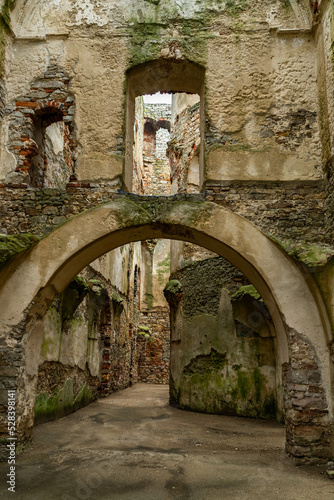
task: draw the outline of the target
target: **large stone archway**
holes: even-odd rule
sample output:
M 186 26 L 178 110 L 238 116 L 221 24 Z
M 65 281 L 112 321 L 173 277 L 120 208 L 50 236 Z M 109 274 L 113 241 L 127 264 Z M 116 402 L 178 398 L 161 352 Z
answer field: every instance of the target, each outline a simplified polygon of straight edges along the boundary
M 203 200 L 201 196 L 143 197 L 128 195 L 118 195 L 113 201 L 94 209 L 85 212 L 59 227 L 33 247 L 8 265 L 2 272 L 0 293 L 1 329 L 1 341 L 3 345 L 3 358 L 12 370 L 5 373 L 10 375 L 17 390 L 18 438 L 22 440 L 30 439 L 33 422 L 34 382 L 37 368 L 34 354 L 39 348 L 40 337 L 39 322 L 56 294 L 62 291 L 79 271 L 102 254 L 126 243 L 153 238 L 177 239 L 192 242 L 218 253 L 240 269 L 255 286 L 265 301 L 274 321 L 277 333 L 277 350 L 278 366 L 285 368 L 285 401 L 287 436 L 287 449 L 293 455 L 313 462 L 331 455 L 331 443 L 330 432 L 333 414 L 332 371 L 328 346 L 330 340 L 321 306 L 308 274 L 291 261 L 281 249 L 250 222 L 226 209 Z M 300 373 L 308 369 L 310 376 L 316 378 L 317 394 L 312 393 L 304 383 L 300 382 Z M 6 404 L 6 395 L 4 390 L 2 404 Z

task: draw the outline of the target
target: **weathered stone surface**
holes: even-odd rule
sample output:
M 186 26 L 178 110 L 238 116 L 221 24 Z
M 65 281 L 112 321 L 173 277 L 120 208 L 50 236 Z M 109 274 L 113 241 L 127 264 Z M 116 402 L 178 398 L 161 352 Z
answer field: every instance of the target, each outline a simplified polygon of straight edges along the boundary
M 321 460 L 330 454 L 329 426 L 333 421 L 332 341 L 333 287 L 332 275 L 313 270 L 319 289 L 304 263 L 294 261 L 258 230 L 273 235 L 276 239 L 332 244 L 333 234 L 334 71 L 333 66 L 334 14 L 332 2 L 280 2 L 276 0 L 212 2 L 133 2 L 112 0 L 102 5 L 94 0 L 63 2 L 16 1 L 3 3 L 0 48 L 1 85 L 0 90 L 1 143 L 0 148 L 0 235 L 50 235 L 5 268 L 1 285 L 1 336 L 4 374 L 2 388 L 17 387 L 19 396 L 19 438 L 29 438 L 33 417 L 34 386 L 38 365 L 34 350 L 43 336 L 43 316 L 54 298 L 89 261 L 118 244 L 140 238 L 175 237 L 202 245 L 231 259 L 261 291 L 276 328 L 276 364 L 278 386 L 282 381 L 281 364 L 283 372 L 288 451 L 301 462 Z M 198 94 L 201 106 L 180 111 L 170 146 L 175 191 L 204 191 L 198 198 L 136 199 L 116 193 L 123 188 L 131 190 L 135 101 L 137 96 L 158 91 Z M 101 391 L 105 394 L 135 381 L 138 375 L 135 363 L 138 316 L 141 300 L 153 321 L 154 284 L 146 282 L 144 298 L 138 293 L 142 277 L 137 252 L 133 248 L 118 253 L 109 267 L 116 287 L 104 282 L 120 336 L 114 343 L 111 317 L 101 325 L 101 369 L 99 373 L 96 348 L 92 348 L 91 377 L 101 376 Z M 216 389 L 223 378 L 214 361 L 224 362 L 226 349 L 206 345 L 201 351 L 188 345 L 185 378 L 208 362 L 210 375 L 218 373 Z M 209 312 L 215 330 L 221 310 L 216 297 L 219 279 L 214 273 L 205 293 L 195 299 L 195 311 L 188 307 L 186 293 L 182 298 L 187 321 Z M 270 327 L 254 329 L 243 323 L 246 304 L 240 309 L 233 339 L 237 346 L 257 341 L 263 344 L 270 338 Z M 156 340 L 151 357 L 148 339 L 141 346 L 148 362 L 142 365 L 144 376 L 166 379 L 167 361 L 159 375 L 155 363 L 166 349 Z M 71 340 L 64 335 L 63 366 L 70 366 Z M 167 180 L 166 165 L 151 177 L 156 185 Z M 76 346 L 76 366 L 83 372 L 86 358 Z M 192 247 L 184 247 L 182 263 L 200 252 Z M 176 327 L 172 332 L 172 346 L 182 344 L 182 333 Z M 257 398 L 258 371 L 248 395 Z M 159 280 L 166 276 L 167 257 L 161 260 Z M 92 283 L 92 293 L 105 297 L 100 285 Z M 258 363 L 263 365 L 271 350 L 259 353 Z M 235 270 L 231 280 L 239 286 L 243 277 Z M 242 378 L 246 371 L 235 367 L 234 379 Z M 121 312 L 120 302 L 112 299 L 112 291 L 123 299 Z M 14 379 L 17 368 L 20 372 L 19 383 Z M 246 387 L 239 384 L 238 398 Z M 108 208 L 95 208 L 109 201 Z M 121 276 L 113 271 L 123 269 Z

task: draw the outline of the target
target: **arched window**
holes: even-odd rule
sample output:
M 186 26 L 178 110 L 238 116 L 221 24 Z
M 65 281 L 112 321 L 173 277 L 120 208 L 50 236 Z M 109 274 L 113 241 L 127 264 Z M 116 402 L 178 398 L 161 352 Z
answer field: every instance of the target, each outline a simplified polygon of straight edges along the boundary
M 69 89 L 69 76 L 61 69 L 56 66 L 51 66 L 46 71 L 43 76 L 33 81 L 25 93 L 17 97 L 10 107 L 11 111 L 8 116 L 8 149 L 13 155 L 15 159 L 15 171 L 8 172 L 6 180 L 9 184 L 28 184 L 33 187 L 46 187 L 63 189 L 69 181 L 71 175 L 75 175 L 74 170 L 74 161 L 76 145 L 74 129 L 75 103 L 74 98 Z

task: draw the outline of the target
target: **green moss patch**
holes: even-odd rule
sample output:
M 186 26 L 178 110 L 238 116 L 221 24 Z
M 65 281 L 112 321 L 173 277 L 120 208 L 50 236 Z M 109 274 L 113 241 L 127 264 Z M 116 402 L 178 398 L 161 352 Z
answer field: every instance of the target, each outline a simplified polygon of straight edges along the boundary
M 321 244 L 317 244 L 306 242 L 296 242 L 292 240 L 282 240 L 275 237 L 271 235 L 268 235 L 271 239 L 285 251 L 288 255 L 304 263 L 309 267 L 313 267 L 324 266 L 334 255 L 334 248 L 327 245 Z
M 172 306 L 176 306 L 179 302 L 180 301 L 182 296 L 183 290 L 182 284 L 178 281 L 178 280 L 174 279 L 168 282 L 165 287 L 163 291 L 165 297 L 168 303 Z
M 17 254 L 31 247 L 35 243 L 39 241 L 39 238 L 32 234 L 18 234 L 16 235 L 0 235 L 0 270 L 6 263 L 6 262 Z
M 263 300 L 258 292 L 253 285 L 247 285 L 239 288 L 231 297 L 231 301 L 235 301 L 243 299 L 245 296 L 249 296 L 256 300 L 263 302 Z
M 227 13 L 233 16 L 238 16 L 243 12 L 249 7 L 249 0 L 227 0 L 225 7 Z
M 184 368 L 183 373 L 184 376 L 201 375 L 205 375 L 206 373 L 215 371 L 216 372 L 223 369 L 227 362 L 226 353 L 220 353 L 212 348 L 209 355 L 200 355 L 195 358 Z
M 35 424 L 37 424 L 57 419 L 74 411 L 90 403 L 93 398 L 89 387 L 85 384 L 81 387 L 76 396 L 74 396 L 73 389 L 73 380 L 69 378 L 61 388 L 56 392 L 52 394 L 45 393 L 37 394 L 35 402 Z

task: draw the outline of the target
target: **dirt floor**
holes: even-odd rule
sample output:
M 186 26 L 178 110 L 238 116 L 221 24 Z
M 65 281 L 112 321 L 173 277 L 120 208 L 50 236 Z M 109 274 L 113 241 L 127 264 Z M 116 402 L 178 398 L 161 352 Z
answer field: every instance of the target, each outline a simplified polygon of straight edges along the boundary
M 29 500 L 87 500 L 91 499 L 158 500 L 172 499 L 213 500 L 274 499 L 305 500 L 309 499 L 334 500 L 334 483 L 328 479 L 319 467 L 295 467 L 284 452 L 284 428 L 275 423 L 250 419 L 202 414 L 182 411 L 168 406 L 168 387 L 144 384 L 139 384 L 134 387 L 108 397 L 55 422 L 45 424 L 35 427 L 33 445 L 18 457 L 17 465 L 16 493 L 8 492 L 6 485 L 7 463 L 0 464 L 0 498 L 11 498 Z

